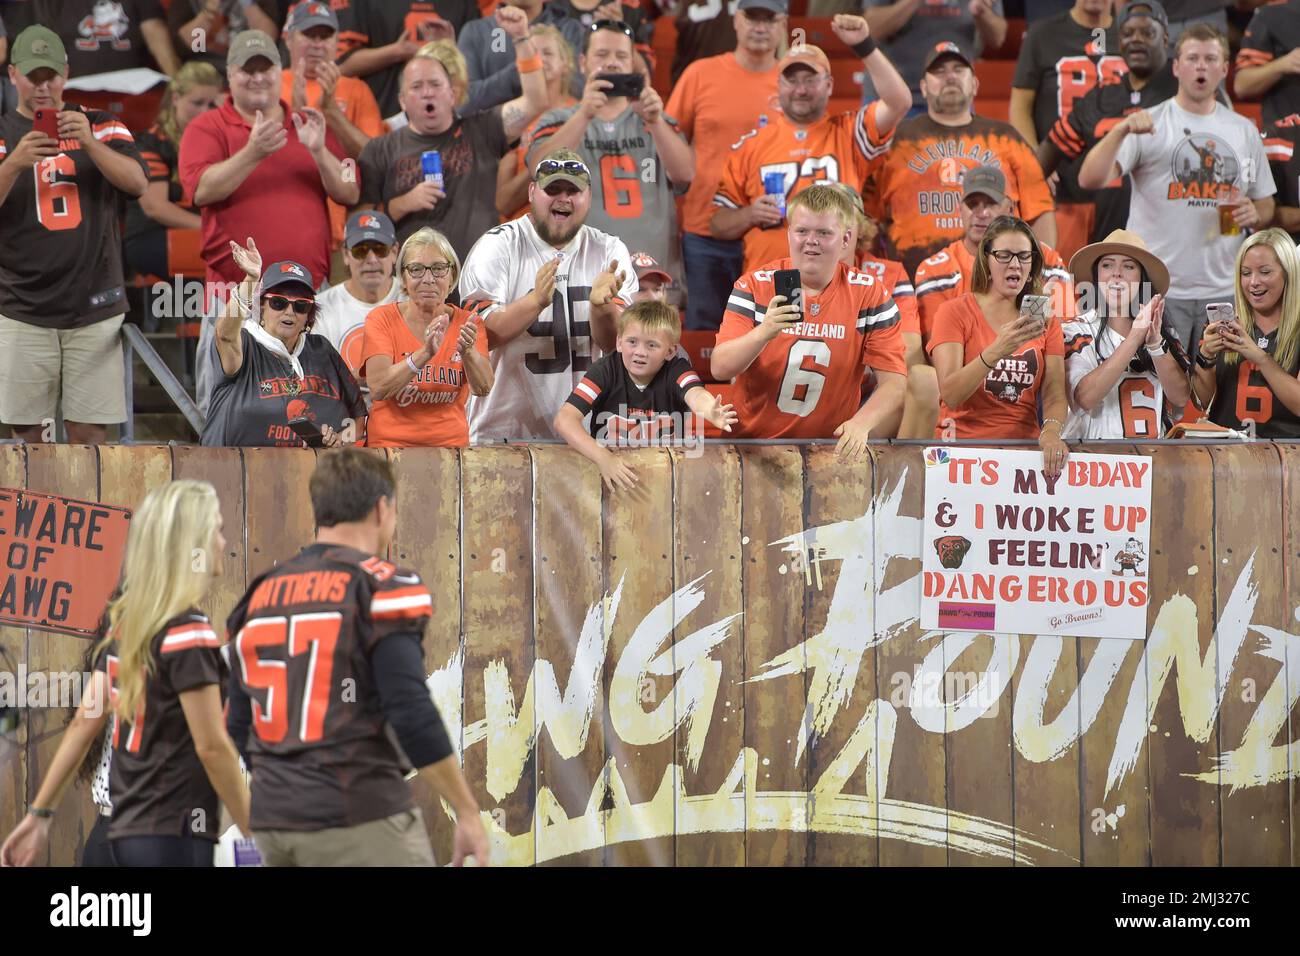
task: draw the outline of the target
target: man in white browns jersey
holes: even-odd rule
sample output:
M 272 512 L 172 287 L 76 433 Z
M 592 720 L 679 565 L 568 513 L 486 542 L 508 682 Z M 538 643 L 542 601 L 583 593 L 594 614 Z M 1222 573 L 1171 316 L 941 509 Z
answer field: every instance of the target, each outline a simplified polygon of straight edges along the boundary
M 471 396 L 467 409 L 472 443 L 504 439 L 555 439 L 552 421 L 594 359 L 615 346 L 617 316 L 632 300 L 639 286 L 625 243 L 584 223 L 590 204 L 591 171 L 574 151 L 560 150 L 538 163 L 529 190 L 530 212 L 488 231 L 475 243 L 464 264 L 458 288 L 464 307 L 482 315 L 496 383 L 487 396 Z

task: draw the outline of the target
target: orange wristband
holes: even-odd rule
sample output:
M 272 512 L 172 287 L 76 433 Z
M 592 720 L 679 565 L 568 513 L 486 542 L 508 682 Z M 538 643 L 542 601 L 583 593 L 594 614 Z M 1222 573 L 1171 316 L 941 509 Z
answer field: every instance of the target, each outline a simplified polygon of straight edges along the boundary
M 543 62 L 539 54 L 535 54 L 530 57 L 517 60 L 516 65 L 520 73 L 531 73 L 543 69 Z

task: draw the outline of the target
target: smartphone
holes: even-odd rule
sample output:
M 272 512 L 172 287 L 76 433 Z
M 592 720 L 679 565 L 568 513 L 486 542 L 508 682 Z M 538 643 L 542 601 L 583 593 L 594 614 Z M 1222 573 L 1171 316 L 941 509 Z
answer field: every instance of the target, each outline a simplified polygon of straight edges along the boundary
M 1235 305 L 1230 302 L 1221 302 L 1217 303 L 1208 303 L 1206 307 L 1207 321 L 1207 331 L 1223 323 L 1232 323 L 1235 319 Z
M 1025 317 L 1033 317 L 1045 330 L 1048 319 L 1051 297 L 1046 295 L 1026 295 L 1021 299 L 1020 316 Z
M 636 99 L 640 97 L 644 89 L 645 83 L 645 77 L 641 74 L 602 74 L 599 78 L 611 82 L 612 86 L 604 91 L 608 97 L 617 97 L 622 96 Z
M 58 129 L 57 110 L 46 108 L 37 108 L 34 112 L 33 129 L 56 140 L 59 140 Z
M 801 274 L 798 269 L 776 270 L 773 275 L 775 294 L 785 297 L 786 301 L 803 313 L 802 295 Z
M 324 436 L 319 427 L 312 421 L 304 416 L 289 420 L 288 425 L 309 447 L 316 448 L 324 447 Z

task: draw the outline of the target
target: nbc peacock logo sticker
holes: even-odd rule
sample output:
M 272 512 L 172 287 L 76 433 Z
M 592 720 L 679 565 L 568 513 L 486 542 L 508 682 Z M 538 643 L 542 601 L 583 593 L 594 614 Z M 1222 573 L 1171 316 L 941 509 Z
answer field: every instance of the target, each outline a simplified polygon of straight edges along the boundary
M 949 462 L 949 455 L 947 450 L 939 447 L 932 447 L 927 449 L 924 458 L 925 463 L 927 467 L 931 467 L 945 465 Z

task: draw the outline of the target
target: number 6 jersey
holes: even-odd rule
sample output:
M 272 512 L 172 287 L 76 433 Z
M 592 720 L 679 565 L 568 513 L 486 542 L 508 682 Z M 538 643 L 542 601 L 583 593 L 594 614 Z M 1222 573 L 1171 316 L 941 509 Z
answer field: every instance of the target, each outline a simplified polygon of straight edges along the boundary
M 496 381 L 488 396 L 471 396 L 467 409 L 471 444 L 500 439 L 556 439 L 552 421 L 597 356 L 591 339 L 589 298 L 593 280 L 613 260 L 625 278 L 617 298 L 626 306 L 637 292 L 638 284 L 626 245 L 620 239 L 583 224 L 567 245 L 558 250 L 540 238 L 528 214 L 487 231 L 475 244 L 465 262 L 458 285 L 462 303 L 490 324 L 493 312 L 531 293 L 538 270 L 553 258 L 560 257 L 552 302 L 522 334 L 489 352 Z
M 735 437 L 789 440 L 827 438 L 859 410 L 865 368 L 906 375 L 899 311 L 884 283 L 870 275 L 840 264 L 830 284 L 819 296 L 804 290 L 804 319 L 766 344 L 752 364 L 735 378 L 734 402 L 739 419 Z M 783 259 L 743 276 L 735 283 L 716 341 L 717 345 L 743 336 L 761 324 L 774 293 L 773 270 L 793 268 L 791 260 Z

